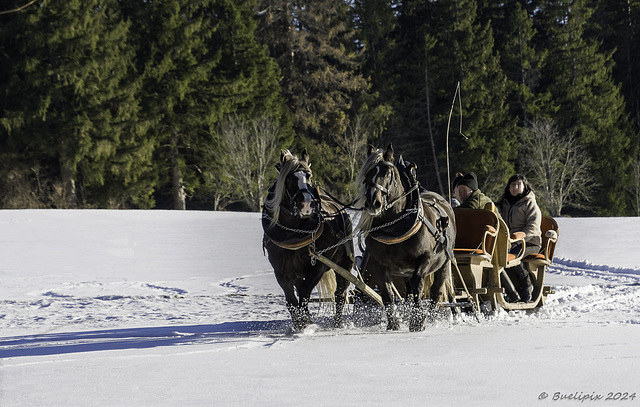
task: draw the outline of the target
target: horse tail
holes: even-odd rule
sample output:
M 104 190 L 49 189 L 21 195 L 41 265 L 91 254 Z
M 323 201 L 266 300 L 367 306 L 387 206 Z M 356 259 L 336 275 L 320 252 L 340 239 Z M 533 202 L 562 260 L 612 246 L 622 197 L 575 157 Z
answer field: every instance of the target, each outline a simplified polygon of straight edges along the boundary
M 453 302 L 455 298 L 455 292 L 453 283 L 452 266 L 452 261 L 448 261 L 446 266 L 448 270 L 447 273 L 444 284 L 445 301 L 449 302 Z
M 441 301 L 448 302 L 452 302 L 455 297 L 455 292 L 453 284 L 452 271 L 452 265 L 451 261 L 447 261 L 444 271 L 445 272 L 444 281 L 439 294 L 438 298 L 431 299 L 430 296 L 431 288 L 433 285 L 435 277 L 435 273 L 431 273 L 423 277 L 423 281 L 424 285 L 422 298 L 425 299 L 430 298 L 435 304 Z
M 422 299 L 426 299 L 430 297 L 430 294 L 431 288 L 434 282 L 434 273 L 430 273 L 424 276 L 423 277 L 423 282 Z
M 317 288 L 320 301 L 328 300 L 335 303 L 335 292 L 337 287 L 337 283 L 335 273 L 333 269 L 329 269 L 329 270 L 325 272 L 318 283 L 316 287 Z

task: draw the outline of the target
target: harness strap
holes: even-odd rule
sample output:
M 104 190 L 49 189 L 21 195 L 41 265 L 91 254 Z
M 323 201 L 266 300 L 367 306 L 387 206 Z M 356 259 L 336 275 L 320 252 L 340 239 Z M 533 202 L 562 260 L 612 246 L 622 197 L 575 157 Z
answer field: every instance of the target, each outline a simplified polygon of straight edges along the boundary
M 358 198 L 357 198 L 350 202 L 346 204 L 342 202 L 334 196 L 322 186 L 318 186 L 326 196 L 327 196 L 332 200 L 341 206 L 341 208 L 337 209 L 335 213 L 334 214 L 342 213 L 345 209 L 350 209 L 356 211 L 363 211 L 363 208 L 354 208 L 352 205 L 357 202 Z
M 419 183 L 416 183 L 415 185 L 403 194 L 390 203 L 385 204 L 385 210 L 390 208 L 403 198 L 408 196 L 414 192 L 415 191 L 419 189 Z
M 447 256 L 451 261 L 454 257 L 454 255 L 452 246 L 448 244 L 448 237 L 445 231 L 448 226 L 449 218 L 435 203 L 421 201 L 433 208 L 438 212 L 439 217 L 437 221 L 438 229 L 424 216 L 423 212 L 419 212 L 419 218 L 433 236 L 436 241 L 436 252 L 444 248 Z
M 279 241 L 270 236 L 265 233 L 271 242 L 277 246 L 284 249 L 293 250 L 297 250 L 309 245 L 315 243 L 315 240 L 321 236 L 324 230 L 324 222 L 321 222 L 320 226 L 317 231 L 311 232 L 307 235 L 301 236 L 298 240 L 290 241 Z

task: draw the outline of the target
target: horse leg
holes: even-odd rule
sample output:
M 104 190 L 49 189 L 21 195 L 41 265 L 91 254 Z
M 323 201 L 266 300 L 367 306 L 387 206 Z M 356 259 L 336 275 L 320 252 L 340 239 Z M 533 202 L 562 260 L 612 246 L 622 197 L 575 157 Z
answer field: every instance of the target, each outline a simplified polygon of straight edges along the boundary
M 334 328 L 341 328 L 344 326 L 343 321 L 343 312 L 346 299 L 346 293 L 350 284 L 348 280 L 347 280 L 338 273 L 335 273 L 336 279 L 336 290 L 334 295 L 335 299 L 335 305 Z M 353 262 L 347 253 L 346 253 L 338 264 L 345 270 L 350 270 L 353 266 Z
M 419 273 L 414 273 L 411 279 L 410 284 L 412 296 L 413 297 L 412 308 L 410 314 L 409 328 L 411 332 L 421 331 L 424 330 L 424 324 L 426 317 L 426 313 L 422 305 L 422 293 L 424 285 L 424 277 Z
M 394 300 L 394 296 L 391 281 L 387 281 L 384 285 L 380 293 L 384 304 L 384 308 L 387 316 L 387 330 L 392 330 L 396 331 L 400 329 L 400 321 L 396 313 L 396 306 Z
M 367 269 L 370 275 L 374 276 L 379 283 L 380 294 L 383 303 L 383 307 L 387 317 L 387 330 L 399 330 L 400 326 L 400 321 L 396 313 L 396 308 L 394 300 L 395 299 L 392 284 L 391 276 L 387 276 L 385 268 L 375 260 L 373 256 L 369 256 L 367 264 Z
M 299 331 L 305 328 L 310 322 L 306 321 L 311 319 L 305 317 L 304 308 L 301 302 L 297 298 L 293 283 L 285 279 L 280 273 L 276 273 L 276 278 L 284 293 L 286 301 L 286 307 L 290 314 L 292 319 L 292 326 L 294 331 Z
M 308 301 L 303 300 L 299 301 L 296 297 L 292 286 L 290 290 L 285 290 L 286 304 L 287 308 L 291 315 L 292 321 L 293 331 L 299 331 L 303 329 L 311 323 L 311 320 L 307 305 Z
M 442 268 L 435 273 L 436 280 L 434 280 L 434 287 L 432 287 L 432 291 L 437 289 L 438 293 L 442 293 L 446 302 L 453 303 L 455 298 L 452 282 L 452 265 L 451 261 L 446 261 Z M 439 294 L 436 294 L 436 303 L 439 296 Z
M 348 288 L 350 283 L 343 277 L 337 274 L 336 275 L 336 281 L 337 285 L 334 297 L 335 297 L 335 305 L 334 328 L 341 328 L 344 326 L 343 319 L 343 312 L 346 300 L 346 292 Z
M 450 261 L 446 261 L 439 269 L 434 272 L 433 277 L 433 283 L 430 289 L 430 298 L 428 303 L 427 312 L 425 317 L 429 314 L 430 322 L 434 321 L 434 316 L 439 299 L 441 294 L 443 294 L 445 301 L 454 302 L 453 289 L 451 285 L 451 265 Z
M 309 325 L 313 323 L 310 311 L 308 306 L 310 301 L 311 293 L 313 289 L 319 280 L 319 277 L 315 283 L 308 280 L 302 281 L 296 285 L 296 289 L 298 293 L 299 300 L 298 311 L 300 319 L 302 324 L 301 328 L 303 329 Z

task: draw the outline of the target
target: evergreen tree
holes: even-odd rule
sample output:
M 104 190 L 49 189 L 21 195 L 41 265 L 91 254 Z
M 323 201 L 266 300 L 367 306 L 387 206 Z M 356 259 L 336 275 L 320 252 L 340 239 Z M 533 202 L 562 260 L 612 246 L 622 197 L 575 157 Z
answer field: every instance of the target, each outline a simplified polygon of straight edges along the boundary
M 272 55 L 278 62 L 284 74 L 283 87 L 288 106 L 293 113 L 296 133 L 321 141 L 327 134 L 343 132 L 348 124 L 348 112 L 353 106 L 354 95 L 358 92 L 367 90 L 367 81 L 358 73 L 360 61 L 354 47 L 355 37 L 348 5 L 341 0 L 315 0 L 294 2 L 273 2 L 282 6 L 273 6 L 269 9 L 278 14 L 270 19 L 278 24 L 269 29 L 272 33 L 285 31 L 289 34 L 277 44 L 271 45 L 270 49 L 281 53 Z
M 633 157 L 632 138 L 633 133 L 626 115 L 624 101 L 619 88 L 612 79 L 612 70 L 613 62 L 611 52 L 600 52 L 600 43 L 592 39 L 585 38 L 584 32 L 593 10 L 589 8 L 584 0 L 558 0 L 545 2 L 541 10 L 542 21 L 547 30 L 544 34 L 550 51 L 546 86 L 559 108 L 554 118 L 562 132 L 575 131 L 578 139 L 586 148 L 593 162 L 596 181 L 600 186 L 595 202 L 598 213 L 605 215 L 622 215 L 628 213 L 628 204 L 624 189 L 628 182 L 628 169 Z
M 72 0 L 64 2 L 45 1 L 16 13 L 2 16 L 2 38 L 3 78 L 1 127 L 5 133 L 2 141 L 10 151 L 19 152 L 24 163 L 52 182 L 50 194 L 58 190 L 59 197 L 54 204 L 59 207 L 132 205 L 148 206 L 152 184 L 146 176 L 151 149 L 140 135 L 136 120 L 139 108 L 135 98 L 137 84 L 134 78 L 132 51 L 127 41 L 129 25 L 121 17 L 117 0 Z M 42 179 L 33 181 L 39 186 Z
M 636 132 L 640 131 L 640 71 L 638 67 L 640 63 L 640 0 L 627 0 L 619 2 L 600 0 L 591 0 L 590 4 L 595 9 L 592 19 L 594 23 L 587 35 L 602 42 L 602 51 L 612 51 L 615 64 L 613 68 L 613 77 L 616 83 L 621 83 L 621 90 L 626 102 L 626 109 L 633 123 Z
M 404 1 L 399 13 L 398 52 L 387 65 L 399 68 L 400 72 L 397 76 L 396 90 L 398 99 L 394 107 L 399 125 L 395 131 L 401 134 L 414 134 L 416 138 L 424 141 L 431 121 L 438 152 L 442 160 L 440 167 L 445 168 L 444 157 L 447 128 L 457 83 L 461 83 L 461 100 L 463 127 L 462 132 L 468 136 L 468 141 L 458 134 L 460 120 L 459 101 L 455 103 L 450 136 L 452 171 L 475 171 L 479 177 L 482 189 L 489 194 L 496 194 L 513 170 L 512 161 L 515 156 L 515 121 L 509 117 L 506 102 L 507 81 L 498 64 L 498 56 L 493 53 L 493 39 L 490 24 L 479 24 L 476 19 L 476 2 L 472 0 L 460 0 L 448 2 L 432 2 L 424 0 Z M 430 99 L 427 106 L 427 95 Z
M 362 66 L 362 72 L 365 77 L 370 78 L 372 85 L 385 101 L 392 95 L 392 90 L 388 88 L 391 84 L 387 75 L 390 71 L 386 65 L 390 54 L 396 45 L 395 31 L 397 27 L 397 18 L 396 13 L 402 1 L 396 0 L 354 0 L 354 8 L 358 42 L 362 44 L 365 56 Z
M 157 141 L 156 163 L 163 184 L 171 193 L 174 209 L 186 209 L 186 196 L 193 193 L 201 184 L 199 163 L 214 144 L 215 125 L 227 114 L 234 112 L 249 116 L 268 111 L 279 121 L 287 122 L 277 85 L 278 77 L 277 66 L 268 56 L 255 37 L 256 24 L 253 18 L 253 1 L 200 0 L 187 3 L 176 0 L 163 0 L 152 3 L 142 0 L 129 6 L 128 12 L 138 23 L 138 66 L 144 69 L 143 102 L 149 125 L 149 134 Z M 213 173 L 206 178 L 215 178 Z
M 432 51 L 435 43 L 430 18 L 435 6 L 428 1 L 406 1 L 395 7 L 390 7 L 385 11 L 396 14 L 397 22 L 388 36 L 388 43 L 394 47 L 376 57 L 382 61 L 377 64 L 381 72 L 376 75 L 379 79 L 377 83 L 384 98 L 392 104 L 393 112 L 387 131 L 382 134 L 382 145 L 392 141 L 396 149 L 408 159 L 417 163 L 419 167 L 419 179 L 424 185 L 441 193 L 445 192 L 445 185 L 442 181 L 442 176 L 446 174 L 438 160 L 438 153 L 444 150 L 445 137 L 435 126 L 435 105 L 430 98 L 438 94 L 436 90 L 438 83 L 432 79 L 436 74 L 432 66 L 433 62 Z M 375 20 L 369 24 L 376 24 Z
M 328 188 L 337 193 L 349 181 L 347 171 L 340 163 L 342 159 L 335 138 L 347 131 L 351 119 L 359 110 L 369 91 L 369 83 L 360 73 L 361 58 L 356 41 L 353 16 L 348 3 L 341 0 L 312 0 L 296 1 L 277 0 L 264 2 L 260 10 L 264 12 L 259 37 L 268 46 L 271 55 L 278 63 L 283 74 L 281 84 L 286 103 L 293 116 L 295 133 L 298 137 L 293 150 L 299 150 L 303 147 L 307 148 L 313 161 L 316 179 L 325 179 Z M 322 160 L 314 159 L 321 156 Z
M 454 74 L 461 83 L 464 126 L 463 130 L 469 137 L 468 141 L 458 137 L 452 138 L 455 154 L 452 161 L 457 168 L 463 168 L 467 171 L 475 169 L 482 184 L 484 192 L 491 196 L 497 195 L 510 175 L 513 171 L 512 161 L 515 156 L 514 146 L 516 142 L 515 120 L 509 116 L 509 108 L 506 103 L 507 87 L 507 80 L 500 67 L 498 57 L 493 50 L 494 43 L 490 25 L 476 22 L 476 1 L 457 1 L 447 5 L 445 13 L 452 18 L 452 41 L 446 42 L 446 33 L 439 33 L 439 43 L 445 45 L 438 48 L 438 55 L 446 55 L 447 50 L 451 50 L 458 70 L 449 70 Z
M 518 117 L 521 126 L 537 116 L 552 113 L 556 108 L 551 101 L 551 96 L 549 92 L 542 92 L 540 86 L 544 66 L 548 53 L 544 48 L 538 49 L 535 45 L 534 38 L 536 34 L 533 17 L 527 8 L 528 2 L 513 1 L 507 2 L 492 0 L 485 0 L 485 9 L 482 14 L 483 22 L 491 22 L 493 29 L 497 51 L 500 56 L 500 66 L 509 80 L 509 96 L 508 101 L 512 115 Z

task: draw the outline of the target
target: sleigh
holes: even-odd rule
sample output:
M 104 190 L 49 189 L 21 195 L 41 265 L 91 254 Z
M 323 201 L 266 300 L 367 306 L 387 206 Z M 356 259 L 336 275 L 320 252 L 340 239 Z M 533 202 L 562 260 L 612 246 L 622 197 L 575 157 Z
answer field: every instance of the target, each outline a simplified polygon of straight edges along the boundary
M 454 208 L 457 231 L 454 252 L 455 262 L 452 273 L 455 302 L 446 305 L 468 311 L 478 310 L 489 312 L 502 308 L 506 310 L 521 310 L 534 309 L 542 306 L 548 295 L 553 293 L 550 287 L 544 285 L 546 267 L 552 264 L 558 236 L 558 225 L 552 217 L 543 216 L 541 225 L 542 235 L 542 244 L 540 253 L 524 256 L 524 234 L 510 234 L 504 221 L 493 210 L 483 209 Z M 501 274 L 507 269 L 521 263 L 529 273 L 533 286 L 532 300 L 527 302 L 509 302 L 506 298 Z M 363 280 L 347 274 L 346 270 L 333 269 L 348 277 L 360 291 L 381 304 L 381 300 L 376 288 L 381 284 L 367 272 L 367 258 L 366 253 L 359 268 Z M 401 279 L 392 284 L 398 298 L 406 297 L 406 287 Z M 514 252 L 511 248 L 515 246 L 520 249 Z M 320 261 L 327 262 L 320 255 Z
M 486 311 L 496 310 L 500 307 L 506 310 L 533 309 L 543 305 L 548 294 L 552 293 L 550 287 L 544 285 L 545 268 L 552 263 L 558 236 L 558 225 L 553 218 L 544 215 L 541 226 L 543 243 L 540 253 L 524 256 L 524 234 L 510 234 L 504 221 L 490 209 L 479 209 L 455 208 L 457 232 L 454 251 L 457 267 L 453 274 L 454 289 L 456 294 L 456 302 L 473 302 L 477 308 Z M 502 275 L 506 269 L 521 264 L 530 275 L 534 287 L 531 302 L 509 302 L 506 298 Z M 513 247 L 520 248 L 514 251 Z

